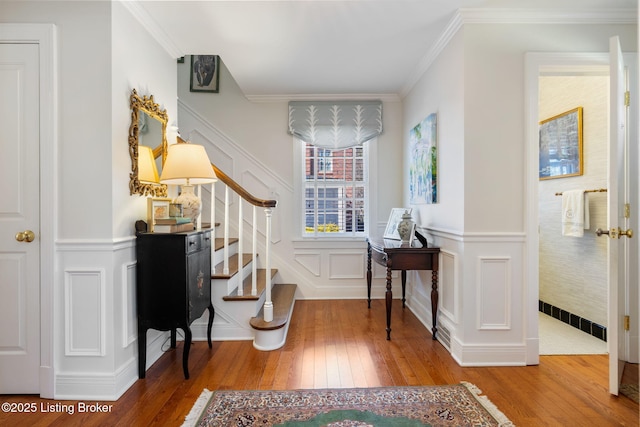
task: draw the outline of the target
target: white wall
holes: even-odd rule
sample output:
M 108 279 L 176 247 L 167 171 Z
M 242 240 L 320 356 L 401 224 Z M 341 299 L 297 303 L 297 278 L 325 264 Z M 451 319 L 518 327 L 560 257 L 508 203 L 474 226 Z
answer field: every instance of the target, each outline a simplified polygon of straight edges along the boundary
M 179 125 L 181 136 L 206 147 L 213 163 L 259 198 L 278 199 L 278 207 L 274 210 L 273 223 L 274 241 L 272 266 L 279 269 L 277 280 L 282 283 L 296 283 L 299 287 L 298 298 L 366 298 L 365 266 L 366 262 L 366 245 L 363 239 L 344 239 L 339 242 L 322 240 L 302 240 L 294 225 L 294 140 L 288 133 L 288 98 L 284 96 L 253 102 L 247 100 L 221 58 L 220 93 L 195 93 L 189 91 L 190 56 L 186 56 L 184 64 L 178 65 Z M 402 205 L 401 193 L 397 191 L 405 174 L 402 162 L 401 123 L 402 111 L 400 101 L 393 99 L 383 99 L 383 133 L 376 141 L 377 160 L 372 197 L 372 228 L 381 234 L 391 209 Z M 377 274 L 374 287 L 374 294 L 378 299 L 384 296 L 384 274 Z M 223 185 L 218 182 L 216 194 L 219 199 L 224 196 Z M 231 218 L 237 218 L 236 202 L 231 207 Z M 247 206 L 244 217 L 250 222 L 251 215 Z M 205 202 L 204 215 L 209 215 L 208 202 Z M 248 224 L 244 232 L 250 233 Z
M 624 50 L 636 50 L 636 25 L 463 24 L 463 29 L 456 33 L 444 50 L 406 97 L 404 113 L 404 136 L 405 152 L 409 150 L 408 131 L 419 119 L 435 111 L 439 111 L 439 172 L 441 179 L 440 204 L 416 206 L 420 213 L 419 227 L 425 227 L 442 250 L 440 283 L 441 301 L 439 322 L 451 336 L 443 341 L 461 365 L 515 365 L 528 363 L 525 313 L 528 308 L 526 274 L 526 202 L 525 187 L 527 168 L 525 133 L 525 53 L 533 51 L 607 52 L 609 35 L 620 35 Z M 431 316 L 427 298 L 431 282 L 420 273 L 412 278 L 412 293 L 416 295 L 408 304 L 428 325 Z M 433 78 L 451 86 L 450 80 L 439 75 L 441 69 L 451 70 L 451 54 L 458 49 L 457 68 L 462 75 L 460 87 L 448 87 L 449 97 L 443 98 Z M 452 188 L 445 187 L 447 173 L 464 182 Z M 453 122 L 463 137 L 459 140 L 444 125 Z M 446 147 L 460 147 L 461 154 L 455 156 L 447 154 Z M 405 185 L 405 201 L 409 197 Z
M 171 119 L 176 117 L 176 77 L 175 62 L 131 17 L 119 2 L 0 1 L 0 21 L 17 23 L 42 22 L 55 24 L 57 30 L 58 98 L 57 112 L 58 146 L 55 154 L 56 190 L 55 210 L 41 215 L 53 215 L 56 220 L 56 235 L 42 237 L 54 241 L 55 274 L 53 288 L 53 325 L 41 334 L 52 335 L 55 398 L 116 400 L 137 378 L 137 361 L 134 300 L 135 278 L 134 221 L 146 217 L 144 198 L 129 195 L 130 158 L 128 153 L 129 97 L 132 88 L 137 88 L 140 94 L 154 94 L 157 102 L 166 105 Z M 150 359 L 159 354 L 151 351 Z

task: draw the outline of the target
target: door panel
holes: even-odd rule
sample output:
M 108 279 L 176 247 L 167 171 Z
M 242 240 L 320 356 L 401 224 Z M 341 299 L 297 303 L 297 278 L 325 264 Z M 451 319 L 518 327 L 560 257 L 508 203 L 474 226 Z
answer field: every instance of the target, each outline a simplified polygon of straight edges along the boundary
M 609 238 L 608 265 L 609 289 L 609 315 L 607 333 L 609 348 L 609 392 L 617 396 L 624 364 L 625 342 L 623 317 L 626 313 L 625 306 L 628 272 L 628 237 L 624 234 L 628 230 L 629 222 L 623 206 L 628 202 L 628 161 L 627 157 L 628 129 L 627 125 L 628 111 L 625 100 L 625 94 L 628 88 L 624 61 L 618 37 L 611 37 L 610 43 L 610 131 L 608 177 L 608 216 Z
M 2 188 L 0 200 L 0 325 L 0 393 L 39 393 L 40 339 L 40 310 L 39 177 L 39 53 L 37 44 L 0 44 L 0 130 L 0 181 Z

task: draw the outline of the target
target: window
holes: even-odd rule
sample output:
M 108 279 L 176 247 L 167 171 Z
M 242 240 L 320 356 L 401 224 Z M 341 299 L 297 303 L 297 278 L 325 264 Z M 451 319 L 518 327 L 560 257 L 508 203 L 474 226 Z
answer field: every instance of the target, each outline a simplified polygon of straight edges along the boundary
M 362 235 L 366 232 L 368 197 L 368 143 L 358 146 L 342 149 L 333 149 L 319 148 L 301 141 L 296 142 L 304 145 L 303 189 L 304 217 L 303 223 L 304 227 L 303 236 L 335 236 L 347 234 L 354 235 Z

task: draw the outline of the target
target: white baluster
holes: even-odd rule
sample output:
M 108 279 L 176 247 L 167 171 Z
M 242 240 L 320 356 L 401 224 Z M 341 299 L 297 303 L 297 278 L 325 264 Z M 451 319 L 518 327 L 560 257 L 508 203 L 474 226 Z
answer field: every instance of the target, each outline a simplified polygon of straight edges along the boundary
M 243 200 L 241 196 L 238 197 L 238 264 L 239 273 L 242 273 L 243 265 L 243 204 Z M 237 295 L 242 297 L 243 293 L 243 275 L 239 274 L 240 282 L 238 288 Z
M 252 287 L 251 294 L 256 297 L 257 293 L 257 208 L 254 204 L 253 209 L 252 222 L 253 226 L 252 233 L 252 257 L 253 261 L 252 266 Z
M 265 263 L 266 265 L 266 297 L 264 307 L 264 321 L 269 322 L 273 321 L 273 303 L 271 297 L 271 267 L 270 263 L 271 227 L 271 219 L 272 211 L 269 207 L 265 209 L 266 225 Z
M 228 275 L 229 273 L 229 187 L 227 186 L 225 187 L 224 210 L 224 246 L 223 253 L 224 259 L 223 270 L 223 274 Z

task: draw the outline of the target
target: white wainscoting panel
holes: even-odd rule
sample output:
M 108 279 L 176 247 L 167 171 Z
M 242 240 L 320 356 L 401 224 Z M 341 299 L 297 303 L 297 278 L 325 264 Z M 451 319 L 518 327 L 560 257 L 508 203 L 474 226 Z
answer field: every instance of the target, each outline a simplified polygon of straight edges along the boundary
M 458 323 L 459 286 L 458 275 L 458 260 L 457 255 L 453 252 L 441 249 L 440 255 L 439 276 L 439 314 L 445 316 L 452 321 Z
M 479 330 L 507 330 L 511 328 L 510 320 L 511 298 L 511 259 L 508 257 L 480 257 L 478 260 L 477 311 L 477 326 Z
M 122 289 L 121 298 L 123 319 L 122 320 L 122 328 L 123 348 L 127 347 L 137 340 L 137 326 L 136 322 L 137 314 L 136 306 L 137 302 L 136 297 L 136 279 L 137 269 L 136 271 L 137 262 L 133 261 L 123 265 L 122 270 Z
M 295 253 L 294 258 L 296 262 L 303 266 L 306 270 L 315 276 L 319 277 L 321 273 L 321 255 L 318 253 Z
M 329 271 L 328 275 L 330 280 L 341 279 L 364 279 L 365 275 L 365 254 L 361 251 L 357 252 L 346 252 L 332 253 L 328 254 L 328 261 Z
M 106 339 L 105 274 L 105 269 L 66 269 L 64 275 L 65 323 L 65 356 L 104 356 Z

